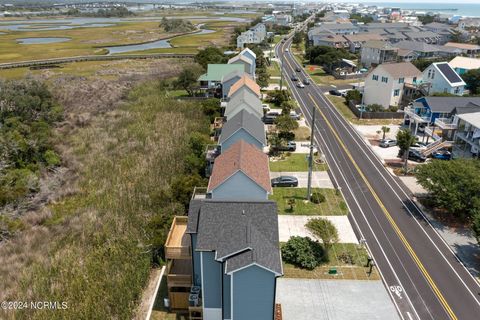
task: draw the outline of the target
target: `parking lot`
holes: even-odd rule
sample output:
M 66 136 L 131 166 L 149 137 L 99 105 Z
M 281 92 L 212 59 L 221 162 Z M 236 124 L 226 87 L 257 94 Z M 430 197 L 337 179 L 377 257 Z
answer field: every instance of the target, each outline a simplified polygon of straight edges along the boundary
M 277 290 L 276 301 L 281 304 L 283 320 L 361 320 L 365 319 L 392 320 L 400 320 L 397 312 L 382 282 L 378 280 L 325 280 L 280 278 L 277 281 Z

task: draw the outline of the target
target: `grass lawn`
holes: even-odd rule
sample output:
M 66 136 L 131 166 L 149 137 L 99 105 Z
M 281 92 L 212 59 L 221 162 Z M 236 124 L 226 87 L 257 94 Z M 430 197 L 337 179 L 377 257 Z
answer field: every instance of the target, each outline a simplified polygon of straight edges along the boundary
M 305 70 L 310 76 L 314 82 L 320 85 L 343 85 L 351 83 L 355 83 L 357 81 L 354 79 L 345 79 L 347 80 L 336 79 L 331 75 L 327 74 L 322 67 L 314 65 L 306 65 Z
M 326 96 L 332 103 L 340 112 L 343 116 L 347 120 L 354 124 L 361 125 L 383 125 L 398 124 L 402 122 L 402 119 L 358 119 L 348 107 L 345 102 L 345 98 L 336 96 L 326 95 Z
M 352 280 L 379 280 L 380 278 L 376 268 L 373 268 L 372 274 L 368 275 L 369 268 L 365 267 L 368 255 L 365 248 L 356 244 L 347 244 L 337 243 L 332 246 L 328 253 L 329 261 L 319 266 L 313 270 L 300 269 L 290 264 L 284 263 L 283 269 L 285 278 L 327 279 Z M 353 264 L 348 264 L 338 258 L 343 255 L 350 255 L 353 259 Z M 331 267 L 336 267 L 338 274 L 336 275 L 329 275 L 328 272 Z
M 295 139 L 297 141 L 302 141 L 309 140 L 311 132 L 311 129 L 305 126 L 299 126 L 295 131 L 294 129 Z
M 297 172 L 308 171 L 308 162 L 306 156 L 308 154 L 292 153 L 289 155 L 285 152 L 285 159 L 283 160 L 270 161 L 270 171 L 281 172 L 281 171 L 288 172 Z M 314 164 L 314 171 L 323 171 L 327 170 L 327 164 Z
M 273 193 L 269 198 L 277 202 L 278 210 L 279 214 L 306 215 L 345 215 L 348 213 L 348 209 L 340 193 L 333 189 L 326 189 L 314 188 L 312 192 L 319 192 L 323 194 L 326 199 L 323 203 L 317 204 L 305 201 L 307 190 L 306 188 L 291 188 L 279 187 L 274 189 Z M 288 200 L 293 198 L 296 202 L 293 212 L 290 211 L 290 207 L 288 204 Z

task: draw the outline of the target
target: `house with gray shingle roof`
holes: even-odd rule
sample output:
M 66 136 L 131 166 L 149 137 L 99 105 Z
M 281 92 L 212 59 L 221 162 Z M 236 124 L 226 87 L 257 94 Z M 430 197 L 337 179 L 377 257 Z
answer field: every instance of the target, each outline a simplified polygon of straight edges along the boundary
M 226 151 L 231 146 L 240 140 L 242 140 L 254 146 L 260 150 L 262 150 L 266 143 L 265 124 L 255 116 L 245 110 L 242 110 L 224 124 L 220 135 L 219 142 L 222 152 Z
M 263 109 L 261 101 L 258 96 L 250 92 L 250 90 L 244 87 L 238 89 L 235 95 L 228 101 L 225 109 L 224 116 L 228 119 L 235 116 L 239 111 L 246 110 L 256 116 L 260 119 L 263 117 Z
M 203 315 L 204 319 L 274 319 L 274 313 L 276 282 L 276 278 L 283 274 L 281 257 L 279 245 L 277 207 L 275 202 L 266 200 L 262 201 L 222 201 L 207 199 L 203 200 L 192 200 L 189 211 L 186 233 L 191 236 L 193 260 L 194 284 L 201 287 Z

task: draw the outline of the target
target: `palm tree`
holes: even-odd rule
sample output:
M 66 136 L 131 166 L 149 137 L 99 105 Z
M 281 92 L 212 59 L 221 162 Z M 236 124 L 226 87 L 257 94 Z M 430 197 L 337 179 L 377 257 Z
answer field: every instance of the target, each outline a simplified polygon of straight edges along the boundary
M 397 144 L 400 148 L 399 155 L 404 157 L 404 172 L 405 176 L 407 174 L 408 164 L 408 156 L 410 149 L 411 145 L 416 141 L 416 137 L 413 135 L 409 129 L 403 129 L 399 131 L 398 132 L 396 137 L 397 139 Z
M 390 132 L 390 128 L 386 126 L 382 126 L 381 130 L 383 133 L 383 138 L 382 138 L 384 141 L 386 134 L 386 133 Z

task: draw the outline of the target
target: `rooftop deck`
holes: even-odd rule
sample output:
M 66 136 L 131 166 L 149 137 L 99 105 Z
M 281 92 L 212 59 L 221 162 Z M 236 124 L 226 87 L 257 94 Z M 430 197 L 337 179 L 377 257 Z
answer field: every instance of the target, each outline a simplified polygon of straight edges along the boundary
M 166 259 L 191 259 L 191 254 L 190 241 L 189 236 L 185 233 L 187 226 L 188 217 L 184 216 L 175 216 L 170 229 L 165 245 L 165 255 Z

